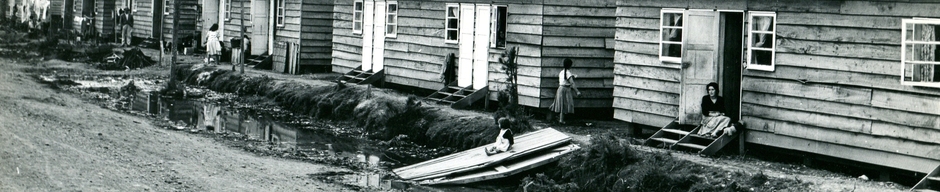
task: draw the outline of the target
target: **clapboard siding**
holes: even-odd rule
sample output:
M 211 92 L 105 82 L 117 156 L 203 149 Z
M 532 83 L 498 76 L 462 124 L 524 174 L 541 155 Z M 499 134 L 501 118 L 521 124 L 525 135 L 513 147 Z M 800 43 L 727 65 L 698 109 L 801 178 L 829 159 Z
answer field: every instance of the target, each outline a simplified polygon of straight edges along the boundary
M 658 58 L 659 10 L 663 8 L 718 9 L 730 9 L 756 11 L 771 11 L 777 13 L 775 71 L 743 70 L 741 107 L 742 119 L 751 131 L 745 138 L 747 142 L 814 153 L 911 171 L 926 172 L 940 161 L 940 111 L 940 89 L 906 86 L 900 85 L 901 19 L 917 17 L 937 18 L 940 2 L 868 1 L 819 1 L 797 0 L 768 1 L 750 0 L 724 1 L 717 3 L 713 0 L 653 0 L 647 1 L 619 1 L 617 10 L 614 95 L 615 119 L 657 127 L 663 126 L 666 118 L 674 119 L 678 106 L 680 75 L 679 65 L 662 63 Z
M 226 37 L 237 37 L 242 38 L 242 33 L 250 37 L 252 32 L 250 28 L 246 24 L 243 28 L 242 22 L 250 23 L 251 18 L 247 18 L 250 14 L 250 0 L 230 0 L 231 6 L 229 15 L 231 16 L 225 20 L 224 35 Z M 230 43 L 230 38 L 226 38 L 225 41 Z M 254 54 L 261 54 L 259 53 L 251 53 Z
M 139 7 L 133 12 L 134 22 L 134 30 L 131 35 L 137 38 L 142 38 L 146 39 L 154 37 L 153 31 L 154 9 L 153 0 L 138 0 L 134 2 Z M 160 15 L 155 15 L 159 19 Z
M 333 72 L 341 73 L 345 73 L 361 65 L 361 61 L 362 39 L 361 35 L 353 34 L 352 29 L 352 23 L 353 1 L 347 0 L 335 0 L 333 10 L 333 26 L 332 37 L 333 49 L 331 55 L 332 58 L 331 63 Z
M 315 66 L 321 69 L 331 67 L 332 40 L 333 16 L 334 4 L 333 0 L 302 0 L 303 4 L 296 7 L 301 7 L 300 20 L 300 44 L 301 44 L 299 65 L 304 66 Z
M 192 37 L 198 32 L 198 19 L 201 15 L 201 12 L 197 12 L 200 2 L 197 0 L 169 0 L 171 10 L 175 3 L 179 1 L 179 17 L 178 28 L 174 29 L 174 14 L 172 10 L 168 15 L 165 15 L 163 27 L 163 38 L 168 41 L 172 41 L 174 30 L 181 38 Z
M 95 24 L 95 30 L 99 33 L 101 37 L 110 37 L 109 41 L 113 40 L 113 36 L 117 30 L 115 27 L 115 19 L 117 16 L 115 10 L 115 1 L 97 1 L 95 5 L 96 7 Z

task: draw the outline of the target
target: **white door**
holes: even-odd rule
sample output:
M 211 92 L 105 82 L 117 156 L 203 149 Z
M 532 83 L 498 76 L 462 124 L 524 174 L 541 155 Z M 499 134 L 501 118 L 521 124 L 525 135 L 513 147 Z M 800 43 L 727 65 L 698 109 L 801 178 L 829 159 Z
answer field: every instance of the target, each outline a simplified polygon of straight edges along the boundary
M 490 18 L 491 6 L 487 5 L 476 5 L 476 11 L 475 26 L 473 42 L 474 46 L 473 61 L 473 81 L 473 89 L 480 89 L 486 87 L 488 79 L 488 57 L 490 30 Z
M 718 64 L 717 60 L 718 56 L 719 24 L 719 16 L 718 11 L 696 10 L 685 11 L 683 17 L 685 17 L 683 25 L 682 66 L 681 73 L 680 94 L 679 119 L 679 124 L 697 124 L 701 121 L 702 117 L 700 106 L 702 97 L 707 95 L 705 87 L 709 82 L 717 82 L 718 78 Z
M 268 47 L 269 47 L 268 43 L 269 37 L 268 33 L 270 28 L 269 23 L 269 3 L 265 0 L 251 0 L 251 27 L 252 31 L 251 38 L 251 54 L 261 54 L 267 51 Z
M 374 11 L 375 3 L 371 1 L 365 1 L 363 9 L 363 21 L 362 38 L 363 36 L 362 56 L 361 60 L 362 64 L 362 71 L 368 71 L 372 70 L 372 59 L 374 39 L 373 33 L 374 29 Z
M 386 6 L 386 2 L 376 2 L 375 6 L 373 30 L 373 41 L 372 64 L 372 71 L 377 72 L 383 70 L 384 66 L 384 55 L 386 19 L 386 14 L 387 10 Z
M 201 39 L 198 41 L 206 43 L 206 37 L 209 30 L 213 24 L 219 24 L 221 28 L 221 23 L 219 23 L 219 10 L 220 0 L 204 0 L 202 1 L 204 8 L 202 18 L 203 27 L 201 31 Z M 222 34 L 220 29 L 218 34 Z
M 459 52 L 458 59 L 458 77 L 457 82 L 459 87 L 466 87 L 472 85 L 473 73 L 473 57 L 474 21 L 475 13 L 474 15 L 475 6 L 472 4 L 461 4 L 460 7 L 459 25 L 458 30 L 459 30 L 458 43 Z

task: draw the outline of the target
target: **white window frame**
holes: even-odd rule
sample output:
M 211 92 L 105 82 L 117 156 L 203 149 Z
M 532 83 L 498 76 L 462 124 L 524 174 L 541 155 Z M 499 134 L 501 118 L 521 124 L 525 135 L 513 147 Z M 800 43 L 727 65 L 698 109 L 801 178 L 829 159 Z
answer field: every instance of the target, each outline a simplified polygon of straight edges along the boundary
M 170 2 L 170 0 L 163 0 L 164 2 L 164 9 L 163 14 L 166 15 L 170 15 L 171 11 L 173 10 L 172 5 Z
M 665 21 L 663 20 L 665 19 L 664 15 L 668 13 L 671 14 L 676 14 L 684 15 L 684 9 L 675 9 L 665 8 L 661 9 L 659 26 L 660 29 L 659 34 L 660 34 L 659 41 L 659 50 L 658 54 L 660 61 L 664 62 L 673 63 L 677 63 L 675 64 L 681 63 L 682 58 L 681 57 L 664 56 L 663 54 L 664 44 L 677 44 L 682 46 L 685 38 L 683 35 L 679 42 L 669 41 L 662 40 L 665 38 L 663 32 L 664 29 L 679 29 L 684 32 L 684 25 L 676 27 L 674 26 L 664 26 Z M 683 19 L 684 24 L 685 19 Z
M 285 26 L 285 22 L 286 16 L 285 18 L 286 12 L 286 0 L 276 0 L 275 18 L 275 22 L 277 27 L 283 27 Z
M 444 39 L 445 43 L 453 44 L 457 44 L 459 42 L 460 38 L 460 33 L 459 29 L 460 23 L 460 11 L 461 13 L 460 5 L 456 3 L 447 3 L 445 9 L 445 24 Z M 457 31 L 455 39 L 451 40 L 452 39 L 448 39 L 448 35 L 450 30 Z M 447 23 L 452 19 L 456 20 L 456 28 L 449 28 L 450 25 Z M 456 12 L 454 17 L 450 17 L 447 12 L 453 7 L 454 9 L 455 7 Z
M 504 28 L 508 28 L 508 5 L 492 5 L 491 17 L 490 48 L 505 48 L 506 46 L 505 38 L 507 34 L 506 30 L 504 29 L 503 34 L 504 39 L 503 40 L 503 45 L 499 47 L 497 45 L 498 37 L 497 32 L 498 34 L 498 27 L 500 27 L 500 21 L 498 20 L 499 14 L 499 8 L 506 8 L 505 16 L 506 14 L 505 20 L 503 20 L 506 24 Z
M 364 12 L 364 5 L 365 7 L 363 0 L 355 0 L 353 4 L 353 21 L 352 26 L 353 34 L 362 34 L 364 30 L 362 30 L 364 26 L 363 19 L 365 17 Z M 358 20 L 356 17 L 356 13 L 358 13 L 361 15 Z M 357 9 L 356 4 L 360 4 L 359 5 L 360 10 L 355 10 Z M 357 22 L 359 27 L 358 30 L 357 28 L 356 30 Z
M 913 29 L 908 29 L 908 25 L 925 24 L 931 24 L 940 26 L 940 19 L 930 18 L 915 18 L 911 19 L 902 19 L 901 34 L 902 34 L 901 43 L 901 66 L 900 81 L 902 85 L 932 87 L 940 87 L 940 79 L 934 79 L 933 82 L 921 82 L 913 81 L 913 73 L 910 81 L 906 79 L 907 65 L 910 64 L 924 64 L 935 65 L 934 73 L 940 73 L 940 68 L 936 65 L 940 65 L 940 61 L 915 61 L 907 59 L 907 47 L 910 45 L 940 45 L 940 38 L 934 37 L 938 40 L 929 41 L 908 40 L 908 30 L 915 30 Z M 940 55 L 935 55 L 935 57 L 940 56 Z M 913 72 L 914 69 L 909 69 Z
M 398 13 L 400 10 L 400 8 L 397 2 L 398 1 L 387 1 L 386 10 L 386 29 L 385 33 L 386 33 L 385 37 L 388 38 L 396 38 L 397 36 L 399 19 L 398 17 Z M 395 9 L 394 13 L 393 11 L 392 13 L 391 8 L 394 4 Z M 393 30 L 394 32 L 389 33 L 389 30 Z M 393 20 L 396 22 L 388 22 L 391 21 Z M 394 18 L 395 19 L 390 19 L 390 18 Z
M 137 4 L 136 0 L 128 0 L 128 4 L 130 4 L 130 6 L 127 6 L 131 8 L 131 12 L 132 12 L 136 13 L 138 10 L 138 2 Z
M 745 56 L 747 57 L 746 62 L 746 68 L 749 70 L 775 71 L 776 47 L 776 37 L 775 32 L 777 28 L 776 16 L 776 12 L 764 12 L 752 11 L 748 13 L 747 36 L 747 51 Z M 771 17 L 773 25 L 771 27 L 772 30 L 768 31 L 754 31 L 752 25 L 754 24 L 753 19 L 755 16 L 762 17 Z M 754 50 L 771 51 L 771 61 L 770 65 L 758 64 L 754 64 L 752 60 L 752 51 Z M 771 48 L 752 47 L 754 38 L 756 33 L 762 33 L 770 35 L 770 41 L 767 43 L 771 43 Z
M 225 3 L 224 7 L 224 11 L 225 17 L 223 18 L 227 21 L 231 19 L 231 1 L 233 0 L 223 0 L 223 3 Z

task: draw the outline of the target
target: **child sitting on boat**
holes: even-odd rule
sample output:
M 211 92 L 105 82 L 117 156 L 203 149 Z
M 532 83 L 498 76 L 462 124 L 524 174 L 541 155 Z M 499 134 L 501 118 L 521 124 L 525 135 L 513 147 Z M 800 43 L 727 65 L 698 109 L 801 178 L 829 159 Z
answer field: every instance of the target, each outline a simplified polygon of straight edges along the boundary
M 510 128 L 510 121 L 506 118 L 501 118 L 497 121 L 500 128 L 500 130 L 495 142 L 492 145 L 485 148 L 486 155 L 490 155 L 502 152 L 508 151 L 514 143 L 512 130 Z

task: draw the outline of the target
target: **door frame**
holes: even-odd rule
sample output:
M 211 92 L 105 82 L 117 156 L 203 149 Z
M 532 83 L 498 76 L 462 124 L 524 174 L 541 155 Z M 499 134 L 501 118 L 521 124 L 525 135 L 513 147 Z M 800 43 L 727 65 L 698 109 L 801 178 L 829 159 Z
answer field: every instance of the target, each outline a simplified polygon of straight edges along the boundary
M 687 11 L 713 11 L 716 15 L 717 31 L 718 35 L 716 41 L 715 60 L 714 64 L 716 68 L 717 76 L 714 82 L 719 83 L 720 94 L 728 101 L 726 94 L 721 94 L 730 91 L 725 89 L 724 90 L 725 81 L 732 79 L 725 76 L 725 71 L 726 63 L 723 54 L 725 52 L 724 31 L 725 23 L 723 19 L 724 13 L 742 13 L 742 19 L 747 19 L 747 13 L 743 10 L 730 10 L 720 9 L 716 10 L 712 9 L 688 9 Z M 738 85 L 736 103 L 738 105 L 736 114 L 731 118 L 735 120 L 740 120 L 742 116 L 741 108 L 742 108 L 741 96 L 743 95 L 743 88 L 742 84 L 743 80 L 743 67 L 739 66 L 740 70 L 737 77 Z M 689 103 L 682 103 L 683 86 L 686 85 L 684 80 L 680 79 L 680 83 L 679 89 L 680 99 L 677 120 L 681 120 L 684 115 L 683 107 Z M 742 20 L 741 27 L 741 58 L 744 58 L 745 47 L 747 42 L 745 37 L 747 28 L 745 20 Z M 680 67 L 680 78 L 685 78 L 684 71 L 687 67 L 684 62 Z M 686 57 L 685 50 L 689 48 L 686 45 L 687 40 L 683 40 L 683 58 Z M 681 122 L 685 124 L 696 124 L 699 122 Z M 691 29 L 686 28 L 682 28 L 684 32 Z M 683 38 L 687 38 L 688 36 L 683 35 Z M 688 17 L 682 20 L 687 21 Z

